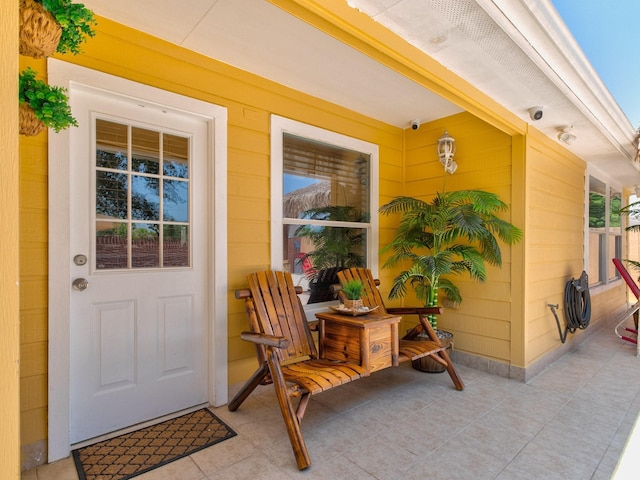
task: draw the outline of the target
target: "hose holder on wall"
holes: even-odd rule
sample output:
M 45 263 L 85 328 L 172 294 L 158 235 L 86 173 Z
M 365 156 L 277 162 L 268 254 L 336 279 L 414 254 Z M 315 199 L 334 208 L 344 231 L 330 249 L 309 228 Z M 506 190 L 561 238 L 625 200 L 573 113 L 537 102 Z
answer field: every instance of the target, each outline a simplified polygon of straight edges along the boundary
M 564 304 L 564 313 L 566 325 L 563 333 L 556 310 L 560 307 L 556 304 L 548 304 L 556 320 L 560 337 L 562 343 L 564 343 L 569 332 L 573 334 L 579 329 L 586 329 L 589 325 L 591 314 L 591 305 L 589 289 L 588 276 L 584 270 L 578 280 L 572 279 L 566 283 L 565 287 Z

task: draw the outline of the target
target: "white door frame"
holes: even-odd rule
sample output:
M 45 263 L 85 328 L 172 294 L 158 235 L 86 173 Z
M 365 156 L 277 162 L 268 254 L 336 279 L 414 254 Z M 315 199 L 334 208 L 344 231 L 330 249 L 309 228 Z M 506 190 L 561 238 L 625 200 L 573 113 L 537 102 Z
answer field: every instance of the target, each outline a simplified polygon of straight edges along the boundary
M 208 122 L 209 132 L 208 164 L 210 165 L 208 182 L 210 214 L 213 218 L 209 218 L 209 280 L 208 399 L 210 404 L 217 406 L 227 403 L 228 391 L 227 348 L 227 114 L 226 108 L 120 78 L 54 59 L 48 59 L 48 83 L 69 89 L 85 87 L 111 92 L 133 99 L 140 99 L 200 116 Z M 69 172 L 70 138 L 69 129 L 56 134 L 50 131 L 48 147 L 49 169 L 49 233 L 48 376 L 48 462 L 68 457 L 70 450 L 69 421 L 70 397 L 70 320 L 69 280 L 71 263 L 70 240 L 70 216 L 67 208 L 55 208 L 59 205 L 69 205 L 70 196 L 68 184 Z

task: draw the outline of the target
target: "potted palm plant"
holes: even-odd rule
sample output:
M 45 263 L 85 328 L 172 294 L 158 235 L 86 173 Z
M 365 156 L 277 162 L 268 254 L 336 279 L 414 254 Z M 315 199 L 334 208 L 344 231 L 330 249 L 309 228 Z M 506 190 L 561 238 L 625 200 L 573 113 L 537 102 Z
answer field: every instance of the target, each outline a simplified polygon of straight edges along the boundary
M 429 202 L 410 197 L 398 197 L 379 208 L 382 215 L 401 214 L 400 223 L 394 238 L 381 252 L 391 253 L 382 268 L 406 266 L 393 280 L 388 298 L 403 298 L 409 286 L 414 290 L 417 298 L 427 307 L 438 306 L 438 293 L 442 291 L 451 302 L 460 303 L 462 299 L 459 289 L 449 277 L 466 273 L 473 279 L 483 282 L 486 278 L 485 262 L 499 266 L 503 263 L 498 239 L 507 244 L 514 244 L 521 239 L 522 231 L 496 215 L 509 207 L 494 194 L 479 190 L 463 190 L 437 193 Z M 427 315 L 431 324 L 437 332 L 437 315 Z

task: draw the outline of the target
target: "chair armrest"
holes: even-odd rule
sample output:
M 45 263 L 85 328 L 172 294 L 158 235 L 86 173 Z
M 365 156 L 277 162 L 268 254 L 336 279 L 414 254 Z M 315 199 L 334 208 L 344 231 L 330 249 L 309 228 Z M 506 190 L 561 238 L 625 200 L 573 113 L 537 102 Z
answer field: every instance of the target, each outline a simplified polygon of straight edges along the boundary
M 274 347 L 279 348 L 288 348 L 289 344 L 289 340 L 283 337 L 257 333 L 249 332 L 242 332 L 240 336 L 243 340 L 251 342 L 262 345 Z
M 442 347 L 442 344 L 435 331 L 425 315 L 432 314 L 441 314 L 445 310 L 441 307 L 397 307 L 395 308 L 388 308 L 386 312 L 397 314 L 417 314 L 420 320 L 419 324 L 409 331 L 407 333 L 403 338 L 403 340 L 412 340 L 422 333 L 426 334 L 429 338 L 431 340 Z
M 389 314 L 419 314 L 423 315 L 430 314 L 443 314 L 444 310 L 443 307 L 391 307 L 386 309 Z

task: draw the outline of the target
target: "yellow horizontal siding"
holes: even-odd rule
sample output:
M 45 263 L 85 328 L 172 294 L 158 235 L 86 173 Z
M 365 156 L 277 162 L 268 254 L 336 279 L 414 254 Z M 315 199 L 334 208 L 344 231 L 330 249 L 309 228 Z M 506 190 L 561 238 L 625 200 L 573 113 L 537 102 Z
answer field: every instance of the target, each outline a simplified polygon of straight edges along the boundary
M 36 409 L 44 407 L 47 405 L 47 383 L 48 379 L 46 374 L 39 374 L 20 379 L 20 405 L 21 411 Z
M 2 168 L 0 179 L 0 270 L 0 356 L 0 402 L 2 408 L 0 415 L 0 473 L 4 480 L 20 480 L 20 454 L 19 387 L 19 338 L 20 332 L 19 317 L 19 244 L 20 238 L 19 181 L 18 103 L 15 98 L 18 87 L 17 73 L 19 68 L 18 51 L 19 28 L 17 2 L 0 2 L 0 56 L 2 63 L 0 70 L 0 160 Z
M 20 432 L 22 445 L 30 445 L 47 438 L 47 420 L 48 416 L 47 407 L 43 406 L 20 413 L 20 423 L 21 427 Z
M 458 349 L 461 344 L 465 345 L 465 351 L 474 351 L 474 354 L 505 363 L 509 363 L 511 356 L 511 342 L 508 340 L 503 340 L 496 338 L 486 337 L 482 337 L 462 331 L 455 331 L 455 348 Z
M 20 267 L 21 275 L 26 277 L 40 274 L 41 272 L 42 265 L 46 265 L 48 261 L 48 248 L 46 244 L 29 245 L 25 244 L 22 249 L 23 254 L 20 258 Z
M 35 309 L 46 309 L 48 305 L 48 283 L 47 279 L 42 276 L 37 277 L 25 277 L 21 279 L 20 284 L 21 297 L 20 298 L 20 305 L 21 311 L 29 311 Z
M 555 319 L 547 304 L 564 304 L 563 297 L 565 283 L 572 277 L 578 277 L 583 269 L 584 245 L 584 186 L 586 165 L 568 151 L 550 141 L 533 129 L 528 138 L 527 153 L 527 212 L 526 245 L 527 257 L 525 303 L 525 364 L 530 364 L 561 344 Z M 564 327 L 564 319 L 561 309 L 559 313 L 561 323 Z
M 47 372 L 47 342 L 34 342 L 32 343 L 26 344 L 21 347 L 21 377 L 25 378 L 30 376 L 46 374 Z
M 22 345 L 37 342 L 43 342 L 47 340 L 48 334 L 47 309 L 31 309 L 20 312 L 20 342 Z
M 48 241 L 48 216 L 46 211 L 41 210 L 31 211 L 23 210 L 20 215 L 20 238 L 23 239 L 22 244 L 27 243 L 38 243 L 46 245 Z

